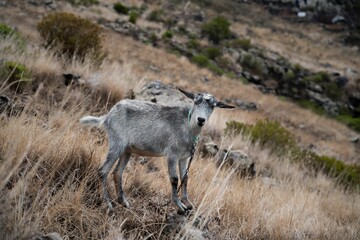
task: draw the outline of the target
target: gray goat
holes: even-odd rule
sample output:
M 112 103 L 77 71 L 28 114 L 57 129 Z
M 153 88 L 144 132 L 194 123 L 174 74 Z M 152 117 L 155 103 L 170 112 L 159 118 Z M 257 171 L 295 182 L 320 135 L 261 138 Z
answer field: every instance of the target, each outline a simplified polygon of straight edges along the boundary
M 132 153 L 133 154 L 155 157 L 166 156 L 168 163 L 168 171 L 172 188 L 172 201 L 177 206 L 179 214 L 183 214 L 188 210 L 194 208 L 188 198 L 187 191 L 187 182 L 188 178 L 186 172 L 188 164 L 188 159 L 192 156 L 197 137 L 200 133 L 202 128 L 212 113 L 214 107 L 225 108 L 234 108 L 234 107 L 218 101 L 211 95 L 206 93 L 201 93 L 195 94 L 178 89 L 194 102 L 193 106 L 164 106 L 144 101 L 132 100 L 126 99 L 119 102 L 111 108 L 108 114 L 98 118 L 96 117 L 88 116 L 81 118 L 80 123 L 97 126 L 104 126 L 107 132 L 109 140 L 109 150 L 105 161 L 100 169 L 100 175 L 102 183 L 103 195 L 110 209 L 112 206 L 107 189 L 107 177 L 115 162 L 120 158 L 113 172 L 115 185 L 118 196 L 118 202 L 126 207 L 130 206 L 124 195 L 122 184 L 122 175 Z M 176 171 L 177 165 L 179 166 L 180 178 L 183 181 L 181 187 L 181 200 L 178 199 L 177 188 L 179 179 Z

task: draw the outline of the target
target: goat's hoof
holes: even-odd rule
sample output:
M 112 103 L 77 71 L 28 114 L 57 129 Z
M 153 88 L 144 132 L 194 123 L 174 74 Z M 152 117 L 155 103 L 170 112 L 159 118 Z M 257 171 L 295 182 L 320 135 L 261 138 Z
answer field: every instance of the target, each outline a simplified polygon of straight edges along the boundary
M 187 199 L 181 199 L 182 204 L 185 205 L 186 209 L 188 210 L 192 210 L 193 208 L 193 206 L 191 202 Z
M 177 214 L 181 215 L 185 215 L 186 214 L 186 210 L 180 209 L 178 209 L 177 212 Z
M 119 204 L 120 204 L 124 207 L 126 208 L 130 208 L 130 206 L 129 202 L 125 199 L 120 199 L 118 200 Z

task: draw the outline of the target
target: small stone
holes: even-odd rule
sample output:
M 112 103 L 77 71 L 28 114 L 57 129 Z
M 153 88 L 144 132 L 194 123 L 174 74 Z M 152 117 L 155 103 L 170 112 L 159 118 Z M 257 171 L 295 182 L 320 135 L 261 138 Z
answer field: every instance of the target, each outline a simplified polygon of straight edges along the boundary
M 358 136 L 353 138 L 350 140 L 352 143 L 358 143 L 360 139 Z

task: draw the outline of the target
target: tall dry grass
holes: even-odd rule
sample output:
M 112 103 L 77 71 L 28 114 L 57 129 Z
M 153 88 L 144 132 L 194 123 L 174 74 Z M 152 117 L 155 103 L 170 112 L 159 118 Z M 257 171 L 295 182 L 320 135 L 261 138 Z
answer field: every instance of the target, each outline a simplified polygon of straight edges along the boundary
M 233 139 L 224 139 L 222 146 L 245 149 L 257 164 L 258 176 L 255 180 L 240 179 L 231 169 L 219 169 L 211 158 L 201 158 L 197 155 L 190 172 L 189 194 L 195 205 L 195 211 L 185 217 L 177 216 L 173 207 L 165 204 L 170 197 L 170 185 L 164 159 L 132 159 L 124 174 L 125 190 L 133 207 L 128 210 L 117 204 L 114 212 L 109 213 L 98 192 L 97 169 L 106 152 L 107 144 L 101 131 L 87 129 L 80 126 L 78 121 L 84 110 L 75 105 L 69 109 L 52 109 L 48 116 L 34 116 L 27 114 L 3 119 L 0 126 L 1 190 L 0 204 L 1 208 L 0 228 L 6 239 L 25 239 L 42 233 L 57 232 L 66 239 L 137 239 L 141 238 L 160 239 L 168 238 L 191 239 L 329 239 L 358 239 L 360 231 L 360 201 L 357 193 L 347 193 L 329 179 L 322 175 L 313 176 L 306 170 L 284 158 L 273 156 L 267 150 L 251 144 L 249 140 L 240 136 Z M 222 131 L 212 126 L 208 131 Z

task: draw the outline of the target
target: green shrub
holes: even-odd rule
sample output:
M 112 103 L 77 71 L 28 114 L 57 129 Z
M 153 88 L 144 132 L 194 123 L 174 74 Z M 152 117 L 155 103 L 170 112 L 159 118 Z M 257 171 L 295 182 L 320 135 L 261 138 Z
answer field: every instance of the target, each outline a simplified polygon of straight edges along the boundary
M 226 124 L 225 133 L 237 135 L 240 134 L 249 136 L 252 143 L 258 142 L 263 147 L 269 148 L 274 153 L 283 155 L 289 152 L 291 160 L 302 164 L 309 169 L 316 172 L 320 171 L 347 187 L 359 189 L 360 185 L 360 166 L 356 165 L 349 165 L 332 157 L 324 156 L 320 156 L 315 153 L 308 150 L 302 150 L 296 143 L 294 136 L 277 122 L 266 120 L 260 120 L 254 125 L 246 124 L 234 121 L 227 122 Z
M 251 42 L 251 40 L 249 39 L 243 38 L 245 39 L 237 39 L 233 40 L 228 44 L 230 48 L 231 47 L 236 48 L 240 48 L 246 51 L 247 51 L 252 47 Z
M 293 68 L 294 68 L 294 73 L 298 75 L 299 74 L 303 71 L 303 69 L 301 65 L 299 64 L 295 64 Z
M 178 28 L 178 32 L 185 35 L 189 33 L 188 32 L 185 26 L 183 25 L 179 25 Z
M 343 89 L 339 88 L 339 87 L 336 83 L 332 82 L 328 82 L 328 83 L 323 84 L 325 88 L 325 95 L 331 99 L 334 100 L 340 100 L 344 93 Z
M 62 12 L 53 13 L 46 16 L 38 23 L 37 28 L 45 42 L 47 47 L 58 47 L 62 53 L 70 57 L 76 54 L 80 59 L 84 59 L 86 56 L 90 56 L 95 60 L 101 60 L 103 56 L 102 49 L 102 41 L 101 28 L 97 25 L 88 20 L 75 16 L 74 14 Z
M 314 102 L 309 100 L 299 100 L 297 103 L 304 108 L 309 109 L 316 113 L 320 115 L 322 115 L 326 114 L 325 110 L 320 106 Z
M 10 89 L 12 89 L 20 92 L 24 90 L 24 89 L 31 80 L 31 73 L 26 67 L 26 66 L 17 62 L 9 61 L 7 61 L 1 66 L 0 71 L 0 77 L 1 79 L 5 79 L 7 80 L 7 84 L 10 84 Z
M 257 74 L 263 74 L 262 70 L 262 66 L 260 61 L 255 57 L 254 57 L 250 54 L 246 54 L 242 57 L 241 61 L 241 65 L 246 68 L 253 71 Z
M 216 44 L 219 44 L 221 40 L 231 38 L 230 23 L 225 17 L 219 16 L 218 16 L 209 21 L 209 22 L 202 25 L 202 33 L 208 37 L 210 41 L 211 41 Z
M 156 34 L 155 33 L 151 33 L 150 38 L 149 36 L 150 42 L 154 45 L 156 45 L 158 41 L 158 38 Z
M 202 46 L 201 45 L 198 41 L 194 39 L 190 39 L 187 43 L 187 45 L 188 47 L 193 49 L 199 52 L 202 50 Z
M 283 78 L 285 82 L 286 81 L 290 81 L 288 82 L 296 80 L 296 74 L 294 73 L 295 72 L 289 69 L 285 74 Z
M 231 60 L 227 59 L 229 58 L 223 57 L 218 57 L 216 63 L 217 61 L 217 64 L 220 68 L 228 70 L 231 70 L 232 64 Z
M 13 29 L 9 26 L 3 23 L 0 23 L 0 36 L 4 38 L 12 35 L 15 33 L 15 30 Z
M 226 122 L 225 134 L 228 135 L 237 135 L 241 134 L 245 135 L 249 135 L 251 131 L 252 125 L 247 124 L 235 121 L 228 121 L 230 122 Z
M 297 155 L 294 159 L 299 161 L 306 165 L 309 168 L 317 172 L 320 171 L 330 177 L 334 178 L 338 182 L 344 186 L 354 188 L 352 187 L 358 188 L 360 185 L 360 166 L 352 164 L 347 164 L 332 157 L 326 156 L 320 156 L 314 153 L 307 150 L 302 150 L 299 155 Z
M 21 34 L 16 30 L 9 26 L 3 23 L 0 23 L 0 40 L 8 37 L 12 38 L 13 42 L 15 42 L 15 43 L 19 49 L 23 50 L 25 47 L 25 40 Z
M 330 81 L 330 79 L 329 75 L 325 72 L 318 72 L 318 73 L 308 76 L 303 79 L 306 81 L 312 81 L 318 83 L 326 82 Z
M 209 60 L 208 57 L 202 54 L 199 54 L 192 57 L 191 61 L 201 67 L 205 67 L 209 64 Z
M 129 14 L 129 22 L 134 23 L 132 24 L 136 24 L 137 19 L 139 16 L 140 15 L 138 11 L 136 10 L 131 10 Z
M 224 74 L 224 71 L 219 67 L 215 64 L 213 63 L 209 63 L 206 67 L 212 72 L 215 74 L 220 76 Z
M 264 120 L 259 120 L 254 125 L 250 125 L 237 122 L 227 122 L 225 132 L 228 133 L 233 133 L 237 134 L 241 133 L 244 135 L 249 135 L 250 139 L 254 143 L 258 142 L 262 147 L 266 147 L 270 149 L 274 153 L 283 154 L 291 150 L 296 146 L 296 142 L 294 137 L 289 131 L 282 127 L 280 123 L 276 121 Z
M 209 47 L 204 50 L 204 54 L 210 59 L 215 60 L 215 58 L 219 57 L 222 54 L 220 49 L 215 47 Z
M 154 9 L 156 10 L 151 11 L 147 18 L 147 20 L 157 22 L 163 22 L 164 20 L 163 16 L 164 14 L 163 10 L 159 9 Z
M 69 0 L 67 1 L 74 5 L 79 6 L 79 5 L 86 6 L 96 5 L 100 3 L 99 2 L 98 0 Z
M 355 118 L 348 114 L 341 114 L 336 117 L 337 120 L 345 124 L 351 128 L 359 132 L 360 132 L 360 118 Z
M 117 4 L 116 2 L 113 6 L 113 9 L 119 14 L 127 15 L 128 14 L 130 10 L 129 7 L 126 6 L 119 2 Z
M 258 142 L 262 146 L 270 148 L 274 152 L 282 154 L 296 146 L 296 142 L 294 136 L 278 122 L 277 121 L 263 120 L 258 120 L 251 130 L 251 137 L 254 142 Z
M 163 39 L 171 39 L 173 36 L 173 32 L 169 30 L 166 30 L 163 34 L 163 36 L 162 34 Z
M 226 72 L 225 76 L 229 78 L 233 78 L 232 79 L 238 78 L 236 74 L 237 73 L 235 73 L 231 71 L 230 72 Z

